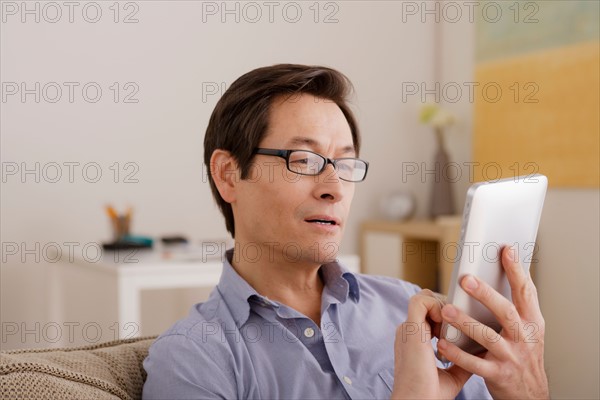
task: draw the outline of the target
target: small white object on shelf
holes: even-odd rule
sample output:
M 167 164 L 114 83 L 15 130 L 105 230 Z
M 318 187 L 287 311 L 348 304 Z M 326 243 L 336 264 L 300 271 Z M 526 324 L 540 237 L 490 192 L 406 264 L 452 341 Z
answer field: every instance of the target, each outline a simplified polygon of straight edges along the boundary
M 380 203 L 380 207 L 381 211 L 385 217 L 390 220 L 403 221 L 412 217 L 416 208 L 416 202 L 414 197 L 411 193 L 405 192 L 394 192 L 383 197 Z

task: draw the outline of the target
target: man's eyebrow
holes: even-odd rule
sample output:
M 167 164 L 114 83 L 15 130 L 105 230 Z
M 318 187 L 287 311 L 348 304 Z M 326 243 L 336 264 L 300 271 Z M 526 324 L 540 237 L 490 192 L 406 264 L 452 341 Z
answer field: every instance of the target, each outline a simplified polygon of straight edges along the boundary
M 356 152 L 356 151 L 354 147 L 355 146 L 349 145 L 342 148 L 341 151 L 342 154 L 351 153 L 354 155 Z
M 288 142 L 289 146 L 305 145 L 314 149 L 319 148 L 319 142 L 313 139 L 306 137 L 302 137 L 298 136 L 294 137 Z M 350 153 L 355 154 L 355 149 L 353 145 L 347 145 L 340 149 L 340 152 L 343 154 Z
M 303 137 L 298 136 L 294 137 L 288 142 L 290 146 L 301 145 L 306 145 L 313 148 L 317 147 L 319 143 L 313 139 L 307 137 Z

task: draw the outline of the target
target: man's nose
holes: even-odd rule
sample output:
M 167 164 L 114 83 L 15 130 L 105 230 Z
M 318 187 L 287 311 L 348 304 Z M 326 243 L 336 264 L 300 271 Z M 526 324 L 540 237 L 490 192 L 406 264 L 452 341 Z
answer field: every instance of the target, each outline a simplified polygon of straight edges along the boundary
M 343 197 L 343 185 L 333 164 L 329 163 L 321 174 L 317 176 L 318 178 L 318 183 L 316 187 L 316 196 L 321 199 L 325 199 L 334 202 L 340 201 Z

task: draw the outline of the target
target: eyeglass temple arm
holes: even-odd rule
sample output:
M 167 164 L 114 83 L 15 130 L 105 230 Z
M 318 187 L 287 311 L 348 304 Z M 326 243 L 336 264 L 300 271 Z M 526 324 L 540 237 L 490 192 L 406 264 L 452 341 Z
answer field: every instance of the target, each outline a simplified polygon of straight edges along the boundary
M 288 150 L 270 149 L 261 148 L 257 148 L 254 150 L 254 154 L 271 155 L 286 158 L 289 151 Z

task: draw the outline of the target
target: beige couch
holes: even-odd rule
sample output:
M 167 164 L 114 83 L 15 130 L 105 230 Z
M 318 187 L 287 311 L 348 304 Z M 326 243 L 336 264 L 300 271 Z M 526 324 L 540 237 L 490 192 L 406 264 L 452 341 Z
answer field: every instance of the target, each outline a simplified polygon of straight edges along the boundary
M 148 349 L 156 337 L 139 338 L 122 340 L 82 347 L 47 349 L 14 350 L 0 353 L 0 381 L 1 399 L 109 399 L 140 399 L 146 374 L 141 363 L 148 354 Z

